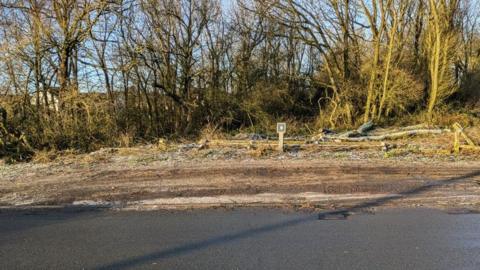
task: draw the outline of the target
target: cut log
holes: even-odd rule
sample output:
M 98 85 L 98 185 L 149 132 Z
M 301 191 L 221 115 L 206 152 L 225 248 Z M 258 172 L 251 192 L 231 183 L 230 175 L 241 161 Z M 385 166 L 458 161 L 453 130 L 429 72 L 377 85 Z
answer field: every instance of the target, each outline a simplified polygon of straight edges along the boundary
M 334 137 L 343 138 L 352 138 L 361 136 L 363 134 L 358 133 L 358 131 L 354 130 L 356 131 L 349 131 L 342 133 L 337 136 Z M 328 135 L 325 137 L 329 137 Z
M 368 122 L 360 126 L 357 130 L 358 133 L 361 134 L 365 134 L 370 131 L 374 129 L 374 125 L 373 121 L 368 121 Z
M 401 127 L 397 130 L 401 131 L 414 130 L 423 129 L 427 129 L 432 127 L 427 124 L 419 124 L 417 125 L 408 126 L 404 127 Z
M 344 132 L 338 135 L 337 137 L 340 138 L 344 139 L 345 138 L 354 138 L 364 136 L 370 131 L 371 131 L 374 129 L 374 125 L 372 121 L 370 121 L 362 125 L 356 130 L 355 130 Z

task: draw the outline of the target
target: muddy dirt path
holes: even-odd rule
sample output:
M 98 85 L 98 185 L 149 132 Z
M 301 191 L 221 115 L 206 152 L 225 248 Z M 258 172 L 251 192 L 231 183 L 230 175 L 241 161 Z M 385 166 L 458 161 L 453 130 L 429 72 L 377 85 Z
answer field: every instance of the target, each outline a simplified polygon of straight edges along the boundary
M 480 162 L 442 162 L 432 163 L 371 160 L 367 161 L 329 160 L 270 160 L 245 160 L 205 162 L 166 162 L 134 167 L 118 164 L 98 164 L 86 166 L 74 166 L 45 169 L 27 169 L 0 181 L 0 207 L 15 207 L 97 203 L 118 206 L 129 209 L 143 209 L 253 205 L 285 205 L 298 207 L 337 208 L 357 204 L 362 201 L 371 200 L 377 202 L 370 207 L 397 206 L 422 206 L 444 208 L 459 208 L 480 209 Z

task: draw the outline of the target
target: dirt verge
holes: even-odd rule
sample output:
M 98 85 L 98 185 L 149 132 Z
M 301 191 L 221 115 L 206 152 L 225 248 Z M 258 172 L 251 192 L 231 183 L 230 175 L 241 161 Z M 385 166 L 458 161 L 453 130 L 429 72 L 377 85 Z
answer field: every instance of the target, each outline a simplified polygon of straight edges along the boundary
M 480 209 L 480 162 L 433 162 L 374 160 L 338 160 L 334 159 L 294 160 L 263 159 L 257 160 L 160 162 L 139 166 L 130 166 L 126 163 L 103 163 L 82 165 L 76 164 L 66 166 L 24 167 L 0 181 L 0 207 L 16 207 L 76 205 L 88 205 L 111 206 L 115 208 L 149 210 L 147 209 L 247 206 L 287 206 L 307 208 L 332 209 L 363 206 L 362 208 L 423 206 L 441 208 L 459 208 Z

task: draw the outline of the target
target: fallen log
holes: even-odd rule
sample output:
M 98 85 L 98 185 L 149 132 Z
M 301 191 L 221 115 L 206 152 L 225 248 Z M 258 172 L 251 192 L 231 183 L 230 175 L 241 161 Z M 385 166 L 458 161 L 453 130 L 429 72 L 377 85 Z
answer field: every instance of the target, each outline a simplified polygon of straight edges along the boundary
M 420 129 L 416 130 L 410 130 L 404 131 L 385 134 L 379 135 L 375 135 L 355 137 L 328 136 L 323 137 L 332 140 L 347 141 L 351 142 L 374 141 L 381 141 L 391 139 L 396 139 L 406 137 L 422 135 L 441 134 L 445 132 L 449 132 L 451 130 L 439 129 Z
M 371 121 L 368 122 L 362 125 L 356 130 L 349 131 L 342 133 L 337 136 L 340 138 L 350 138 L 366 136 L 368 133 L 369 132 L 375 129 L 375 126 L 373 122 Z
M 361 134 L 366 134 L 368 132 L 373 130 L 374 129 L 374 125 L 373 121 L 368 121 L 368 122 L 360 126 L 357 130 L 358 133 Z
M 381 128 L 377 128 L 371 132 L 367 133 L 370 135 L 381 135 L 389 133 L 399 132 L 403 131 L 418 130 L 431 129 L 435 129 L 435 127 L 432 127 L 427 124 L 419 124 L 417 125 L 407 126 L 403 127 L 399 127 Z

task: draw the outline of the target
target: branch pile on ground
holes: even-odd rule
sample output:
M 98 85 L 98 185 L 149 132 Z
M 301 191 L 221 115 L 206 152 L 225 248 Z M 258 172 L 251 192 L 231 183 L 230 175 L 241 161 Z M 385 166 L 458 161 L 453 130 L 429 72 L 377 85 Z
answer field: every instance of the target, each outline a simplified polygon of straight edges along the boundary
M 360 126 L 357 130 L 349 131 L 343 133 L 337 134 L 330 134 L 322 136 L 323 139 L 329 141 L 343 141 L 352 142 L 375 141 L 380 141 L 396 139 L 407 137 L 423 135 L 431 135 L 440 134 L 451 131 L 448 129 L 430 128 L 426 125 L 419 125 L 406 127 L 386 129 L 376 129 L 374 123 L 370 121 Z

